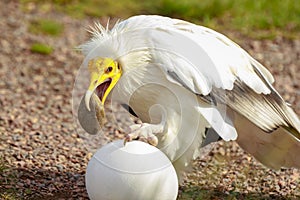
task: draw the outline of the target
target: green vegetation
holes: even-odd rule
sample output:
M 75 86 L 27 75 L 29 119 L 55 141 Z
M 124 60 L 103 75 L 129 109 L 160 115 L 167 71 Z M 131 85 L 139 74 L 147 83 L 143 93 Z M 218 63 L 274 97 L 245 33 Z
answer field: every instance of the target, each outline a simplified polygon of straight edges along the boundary
M 259 194 L 251 194 L 253 193 L 245 194 L 237 192 L 233 192 L 225 193 L 217 189 L 205 189 L 198 187 L 192 187 L 190 188 L 183 188 L 183 192 L 181 194 L 179 199 L 182 200 L 191 200 L 189 199 L 198 200 L 214 200 L 218 199 L 229 200 L 235 200 L 239 199 L 248 200 L 266 200 L 270 199 L 269 197 Z
M 277 30 L 286 31 L 300 31 L 300 5 L 298 0 L 286 0 L 284 3 L 280 0 L 275 0 L 271 1 L 267 0 L 256 0 L 258 1 L 248 0 L 237 1 L 231 0 L 206 0 L 202 1 L 194 0 L 184 0 L 180 1 L 166 0 L 159 0 L 160 4 L 156 5 L 156 9 L 160 14 L 183 18 L 188 20 L 201 22 L 209 26 L 221 27 L 239 30 L 245 33 L 257 30 L 269 30 L 273 31 Z
M 39 43 L 34 43 L 31 47 L 31 51 L 35 53 L 38 53 L 47 55 L 51 53 L 52 53 L 53 49 L 53 48 L 45 44 Z
M 39 8 L 45 11 L 49 10 L 48 11 L 52 8 L 61 11 L 70 15 L 77 18 L 82 18 L 87 16 L 94 17 L 100 17 L 105 16 L 123 18 L 140 13 L 141 13 L 145 3 L 138 0 L 118 0 L 114 1 L 108 0 L 50 0 L 46 1 L 34 0 L 22 0 L 24 9 L 28 11 L 28 7 L 30 7 L 30 4 L 35 3 L 39 5 Z
M 16 200 L 17 198 L 15 193 L 13 191 L 12 193 L 8 192 L 2 192 L 4 193 L 0 193 L 0 199 L 5 200 Z
M 3 157 L 0 157 L 0 174 L 3 174 L 5 170 L 9 169 L 8 168 L 8 166 L 6 162 L 5 162 Z
M 7 200 L 15 200 L 17 199 L 16 195 L 16 191 L 13 189 L 4 189 L 6 190 L 1 189 L 2 184 L 4 185 L 5 183 L 0 182 L 0 199 Z M 8 165 L 2 156 L 1 158 L 0 156 L 0 174 L 3 174 L 9 170 L 9 166 Z
M 39 19 L 41 20 L 36 20 L 31 22 L 29 26 L 29 30 L 33 33 L 40 34 L 44 34 L 54 36 L 58 36 L 63 30 L 63 25 L 55 21 L 47 19 Z
M 259 0 L 255 1 L 251 0 L 243 0 L 239 1 L 231 0 L 183 0 L 179 1 L 175 0 L 155 0 L 149 1 L 127 0 L 118 0 L 114 1 L 106 0 L 50 0 L 45 3 L 41 3 L 45 1 L 31 0 L 21 0 L 25 8 L 30 3 L 38 4 L 42 8 L 52 8 L 69 14 L 75 17 L 86 17 L 84 16 L 99 17 L 106 16 L 111 17 L 126 18 L 133 15 L 142 14 L 156 14 L 179 18 L 187 20 L 222 31 L 223 30 L 234 30 L 249 36 L 261 38 L 272 38 L 277 35 L 281 35 L 289 37 L 298 37 L 300 30 L 300 5 L 299 0 L 287 0 L 283 2 L 282 0 Z

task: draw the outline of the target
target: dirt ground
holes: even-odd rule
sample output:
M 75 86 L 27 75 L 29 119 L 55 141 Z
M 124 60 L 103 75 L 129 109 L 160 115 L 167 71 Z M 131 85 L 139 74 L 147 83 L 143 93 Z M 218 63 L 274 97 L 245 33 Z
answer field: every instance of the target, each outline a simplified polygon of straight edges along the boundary
M 78 132 L 73 119 L 71 102 L 73 86 L 76 74 L 84 57 L 73 48 L 87 40 L 88 36 L 86 29 L 95 19 L 78 20 L 63 14 L 43 12 L 34 9 L 30 12 L 24 13 L 16 1 L 0 1 L 0 119 L 0 199 L 88 199 L 85 187 L 84 176 L 87 163 L 92 154 L 87 150 L 85 142 Z M 246 153 L 234 142 L 226 143 L 221 142 L 213 148 L 209 155 L 194 162 L 194 169 L 180 188 L 179 199 L 233 199 L 300 199 L 300 170 L 292 169 L 283 169 L 279 171 L 275 171 L 265 168 Z M 280 38 L 270 41 L 261 41 L 245 38 L 235 33 L 225 33 L 237 42 L 271 71 L 276 80 L 275 87 L 300 115 L 300 40 L 291 41 Z M 61 36 L 53 37 L 29 33 L 28 26 L 29 22 L 38 18 L 49 18 L 57 20 L 64 24 L 64 31 Z M 36 42 L 46 43 L 54 48 L 54 52 L 48 56 L 30 52 L 30 45 Z M 106 130 L 114 137 L 121 137 L 123 133 L 118 130 L 114 124 L 109 124 Z

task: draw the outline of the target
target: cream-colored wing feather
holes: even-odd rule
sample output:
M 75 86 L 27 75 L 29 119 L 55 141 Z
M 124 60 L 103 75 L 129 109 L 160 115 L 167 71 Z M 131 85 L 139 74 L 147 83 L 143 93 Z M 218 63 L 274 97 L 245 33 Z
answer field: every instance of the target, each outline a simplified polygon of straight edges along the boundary
M 196 94 L 216 96 L 216 98 L 221 98 L 222 102 L 240 113 L 266 132 L 270 132 L 279 127 L 283 127 L 298 140 L 300 139 L 300 129 L 299 120 L 295 113 L 289 108 L 281 97 L 272 86 L 274 80 L 270 72 L 237 45 L 223 35 L 207 28 L 198 26 L 180 20 L 168 19 L 174 23 L 166 27 L 157 28 L 157 31 L 153 31 L 153 42 L 157 53 L 153 53 L 153 60 L 158 63 L 165 70 L 166 74 L 170 80 L 182 85 Z M 219 94 L 215 94 L 217 90 Z

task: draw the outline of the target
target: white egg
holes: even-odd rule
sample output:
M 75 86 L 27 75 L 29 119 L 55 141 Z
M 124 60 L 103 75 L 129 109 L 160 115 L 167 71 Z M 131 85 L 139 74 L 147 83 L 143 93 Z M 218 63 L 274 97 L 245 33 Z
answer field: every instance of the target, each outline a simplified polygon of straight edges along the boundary
M 92 157 L 88 164 L 85 178 L 87 191 L 90 199 L 95 200 L 172 200 L 176 199 L 178 192 L 178 180 L 175 170 L 170 161 L 165 154 L 155 147 L 143 142 L 137 141 L 128 142 L 124 147 L 123 141 L 119 140 L 108 144 L 99 149 Z

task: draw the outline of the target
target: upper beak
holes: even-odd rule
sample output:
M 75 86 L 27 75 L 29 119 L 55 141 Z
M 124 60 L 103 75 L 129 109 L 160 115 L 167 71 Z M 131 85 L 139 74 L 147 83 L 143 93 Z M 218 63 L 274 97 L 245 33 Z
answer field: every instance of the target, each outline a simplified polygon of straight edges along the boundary
M 91 72 L 90 83 L 90 84 L 87 91 L 86 90 L 85 99 L 85 104 L 89 112 L 90 110 L 91 112 L 90 106 L 90 102 L 93 94 L 98 85 L 100 85 L 101 84 L 103 79 L 104 79 L 103 74 L 99 74 L 98 72 Z M 99 79 L 100 77 L 100 81 Z
M 91 112 L 90 105 L 90 100 L 93 94 L 93 91 L 91 90 L 87 90 L 86 94 L 85 95 L 85 104 L 89 112 L 90 110 Z

